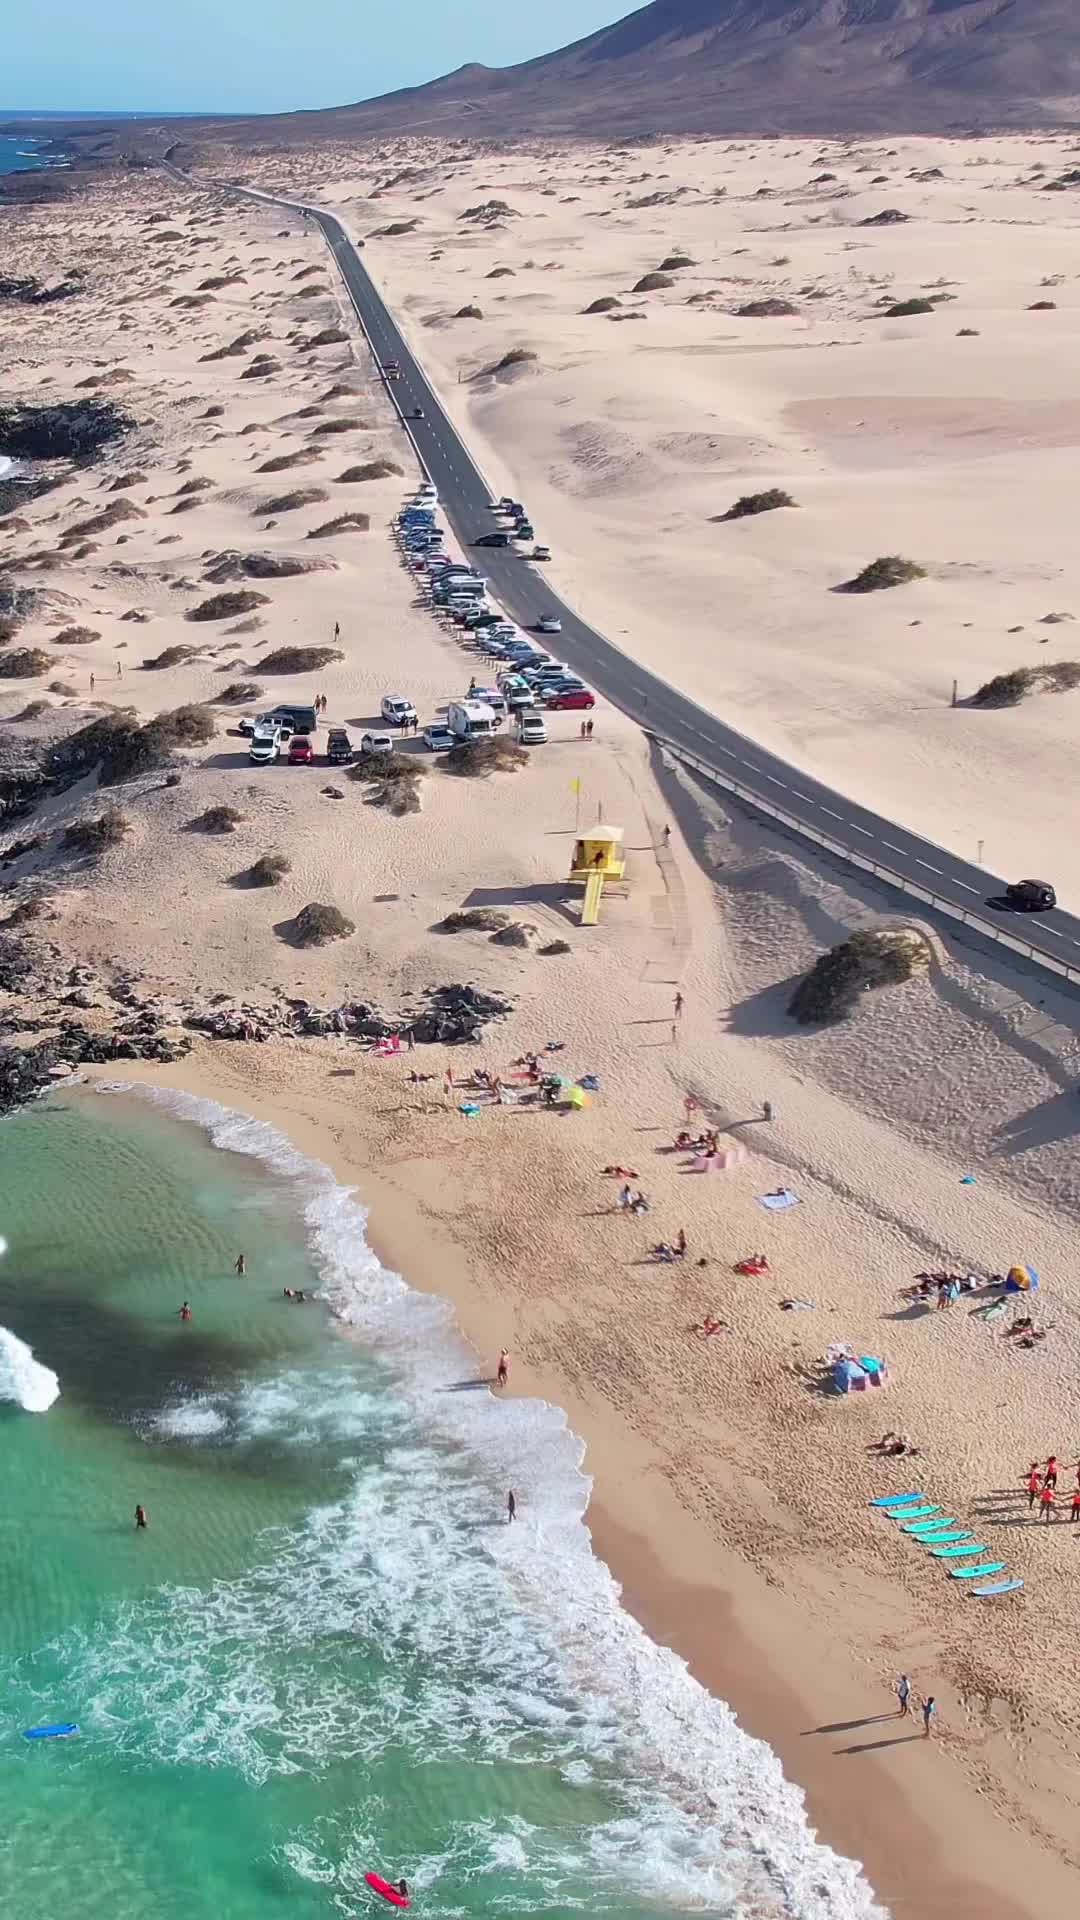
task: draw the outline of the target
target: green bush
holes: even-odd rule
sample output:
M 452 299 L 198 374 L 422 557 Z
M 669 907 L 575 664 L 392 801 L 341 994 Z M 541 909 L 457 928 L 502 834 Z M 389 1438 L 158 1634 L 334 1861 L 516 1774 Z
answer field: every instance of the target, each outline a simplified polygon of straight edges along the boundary
M 913 930 L 859 931 L 820 957 L 808 975 L 796 987 L 787 1010 L 800 1025 L 833 1024 L 851 1016 L 863 992 L 908 981 L 928 966 L 929 956 L 925 941 Z
M 98 857 L 109 847 L 120 843 L 131 830 L 127 817 L 117 809 L 113 808 L 92 819 L 73 823 L 65 829 L 62 838 L 63 848 Z
M 852 579 L 842 584 L 840 591 L 859 593 L 891 588 L 925 577 L 925 569 L 900 555 L 880 556 L 869 563 Z
M 238 616 L 252 611 L 261 605 L 268 604 L 268 596 L 250 589 L 241 589 L 228 591 L 215 595 L 187 610 L 184 618 L 194 622 L 214 621 Z
M 797 504 L 791 495 L 782 489 L 774 488 L 757 493 L 741 496 L 724 515 L 717 516 L 718 520 L 727 521 L 758 514 L 786 507 L 793 507 Z
M 238 877 L 244 884 L 256 887 L 278 886 L 291 869 L 291 863 L 284 854 L 276 852 L 271 852 L 258 857 L 251 867 Z
M 932 313 L 935 309 L 935 303 L 925 298 L 917 297 L 895 303 L 887 307 L 884 311 L 883 317 L 908 317 Z
M 283 647 L 265 656 L 259 663 L 259 670 L 265 673 L 301 673 L 318 671 L 333 663 L 343 659 L 344 655 L 340 650 L 328 647 Z
M 244 820 L 245 816 L 236 809 L 226 804 L 210 807 L 201 815 L 192 820 L 189 824 L 190 830 L 217 834 L 232 833 Z
M 291 925 L 290 937 L 294 944 L 302 946 L 322 945 L 332 940 L 350 937 L 355 931 L 355 924 L 333 905 L 318 903 L 310 903 L 299 911 Z
M 483 777 L 495 772 L 505 771 L 512 772 L 528 765 L 529 757 L 528 751 L 511 739 L 504 737 L 489 737 L 459 743 L 446 753 L 443 764 L 448 772 L 461 777 L 472 778 Z
M 1000 708 L 1017 704 L 1031 691 L 1037 677 L 1035 670 L 1029 667 L 1022 667 L 996 676 L 981 686 L 972 697 L 972 705 L 982 707 Z

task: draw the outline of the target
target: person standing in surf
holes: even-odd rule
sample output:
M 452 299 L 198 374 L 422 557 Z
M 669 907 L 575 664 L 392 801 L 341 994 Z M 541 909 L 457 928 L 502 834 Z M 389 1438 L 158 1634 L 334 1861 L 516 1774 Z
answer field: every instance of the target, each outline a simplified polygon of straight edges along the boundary
M 148 1516 L 144 1506 L 141 1504 L 137 1504 L 135 1510 L 135 1525 L 137 1530 L 142 1530 L 148 1528 Z
M 510 1357 L 509 1351 L 503 1347 L 500 1353 L 497 1371 L 497 1384 L 499 1388 L 503 1388 L 508 1384 Z
M 242 1252 L 238 1254 L 234 1266 L 234 1270 L 238 1276 L 242 1276 L 246 1274 L 246 1255 Z
M 512 1489 L 508 1491 L 507 1502 L 507 1523 L 510 1524 L 514 1522 L 516 1517 L 516 1498 Z

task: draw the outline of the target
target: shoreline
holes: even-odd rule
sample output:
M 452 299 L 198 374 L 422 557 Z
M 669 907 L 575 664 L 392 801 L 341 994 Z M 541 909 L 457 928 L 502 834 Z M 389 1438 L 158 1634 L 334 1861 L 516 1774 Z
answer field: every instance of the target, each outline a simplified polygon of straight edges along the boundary
M 585 1447 L 584 1469 L 592 1485 L 585 1521 L 595 1552 L 614 1576 L 625 1608 L 653 1639 L 673 1650 L 710 1694 L 728 1704 L 745 1731 L 768 1744 L 805 1800 L 806 1816 L 819 1843 L 858 1863 L 891 1920 L 1039 1920 L 1074 1893 L 1074 1875 L 998 1814 L 983 1789 L 976 1792 L 948 1757 L 949 1737 L 926 1744 L 914 1723 L 887 1752 L 896 1720 L 889 1692 L 839 1640 L 824 1641 L 791 1600 L 732 1549 L 715 1555 L 702 1578 L 700 1530 L 628 1423 L 580 1393 L 567 1373 L 527 1365 L 514 1356 L 511 1393 L 537 1397 L 559 1408 Z M 481 1359 L 492 1344 L 490 1300 L 460 1245 L 448 1236 L 435 1239 L 394 1183 L 348 1146 L 329 1115 L 275 1097 L 270 1100 L 198 1052 L 164 1071 L 125 1062 L 121 1081 L 113 1068 L 85 1069 L 81 1081 L 178 1091 L 237 1110 L 274 1127 L 356 1193 L 368 1216 L 367 1241 L 380 1262 L 418 1291 L 450 1303 L 460 1333 Z M 966 1855 L 982 1868 L 978 1878 L 954 1874 L 945 1863 L 959 1832 L 964 1833 Z M 840 1756 L 862 1760 L 838 1779 L 835 1763 Z M 649 1532 L 641 1528 L 643 1481 L 648 1487 Z M 915 1774 L 902 1750 L 909 1742 L 919 1747 Z

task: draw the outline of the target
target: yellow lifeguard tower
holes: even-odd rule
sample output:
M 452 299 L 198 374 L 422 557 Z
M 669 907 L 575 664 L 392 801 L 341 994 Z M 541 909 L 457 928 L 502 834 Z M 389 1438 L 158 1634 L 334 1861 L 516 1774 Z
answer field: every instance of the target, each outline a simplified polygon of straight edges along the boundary
M 584 882 L 585 890 L 581 918 L 581 925 L 597 925 L 605 881 L 623 880 L 625 872 L 625 856 L 622 827 L 598 823 L 586 831 L 575 843 L 569 879 Z

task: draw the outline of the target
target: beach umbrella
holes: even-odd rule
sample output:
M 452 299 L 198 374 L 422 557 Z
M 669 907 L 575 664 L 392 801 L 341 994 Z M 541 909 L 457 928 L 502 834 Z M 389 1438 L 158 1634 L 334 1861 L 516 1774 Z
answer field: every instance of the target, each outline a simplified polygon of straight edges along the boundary
M 1015 1265 L 1008 1270 L 1006 1285 L 1010 1291 L 1037 1291 L 1040 1283 L 1038 1271 L 1028 1265 Z

